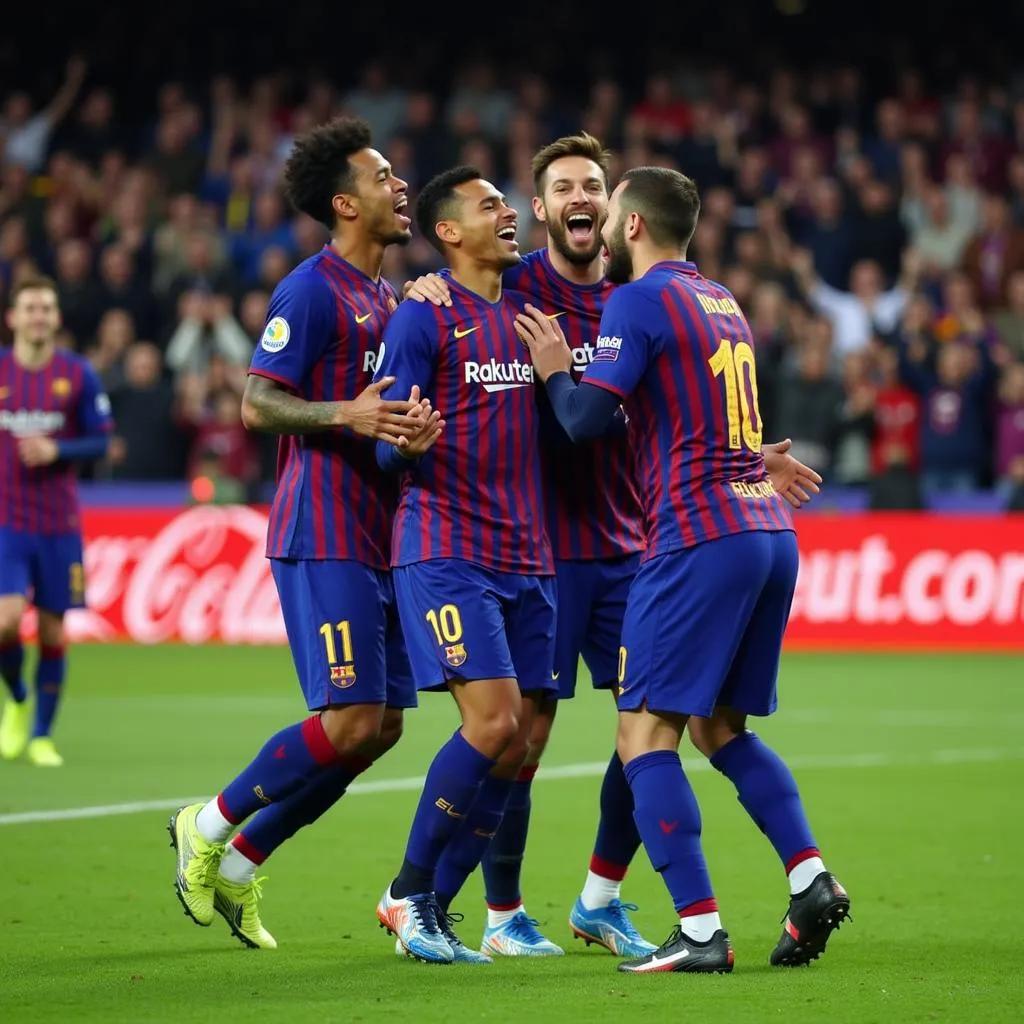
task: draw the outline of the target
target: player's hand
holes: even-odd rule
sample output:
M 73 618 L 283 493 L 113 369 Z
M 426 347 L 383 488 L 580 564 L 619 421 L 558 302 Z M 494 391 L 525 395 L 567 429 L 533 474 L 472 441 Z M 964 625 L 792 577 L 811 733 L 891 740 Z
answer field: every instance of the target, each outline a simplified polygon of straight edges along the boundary
M 549 317 L 530 303 L 526 303 L 524 311 L 516 316 L 515 325 L 518 336 L 530 353 L 535 373 L 544 382 L 554 373 L 571 371 L 573 364 L 572 354 L 557 319 Z
M 799 508 L 820 492 L 821 476 L 811 469 L 787 453 L 793 444 L 789 438 L 777 443 L 763 445 L 762 450 L 766 466 L 775 489 L 795 508 Z
M 52 438 L 44 436 L 31 436 L 18 439 L 18 445 L 19 457 L 24 465 L 31 468 L 49 465 L 57 461 L 59 451 L 57 442 Z
M 439 438 L 445 426 L 445 422 L 441 417 L 440 412 L 432 409 L 429 399 L 421 398 L 419 386 L 414 385 L 411 390 L 409 400 L 416 403 L 416 407 L 409 414 L 410 418 L 415 419 L 420 425 L 417 433 L 411 437 L 402 437 L 397 446 L 401 454 L 410 460 L 418 458 L 427 452 Z
M 419 415 L 409 415 L 419 408 L 419 402 L 383 400 L 380 394 L 395 382 L 395 377 L 385 377 L 371 384 L 352 401 L 338 403 L 337 425 L 345 427 L 362 436 L 396 445 L 404 438 L 411 438 L 421 430 Z
M 436 274 L 427 274 L 403 285 L 403 298 L 421 302 L 429 302 L 437 306 L 451 307 L 452 303 L 449 289 L 445 279 Z

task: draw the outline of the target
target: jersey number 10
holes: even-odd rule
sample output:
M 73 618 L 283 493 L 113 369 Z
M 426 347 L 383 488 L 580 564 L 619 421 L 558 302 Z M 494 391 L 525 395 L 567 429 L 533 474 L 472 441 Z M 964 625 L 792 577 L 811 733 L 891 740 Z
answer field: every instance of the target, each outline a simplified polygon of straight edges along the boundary
M 750 345 L 743 340 L 735 344 L 724 338 L 714 355 L 708 361 L 715 377 L 724 376 L 729 438 L 729 448 L 738 450 L 745 445 L 750 451 L 759 452 L 762 446 L 761 420 L 759 411 L 754 352 Z

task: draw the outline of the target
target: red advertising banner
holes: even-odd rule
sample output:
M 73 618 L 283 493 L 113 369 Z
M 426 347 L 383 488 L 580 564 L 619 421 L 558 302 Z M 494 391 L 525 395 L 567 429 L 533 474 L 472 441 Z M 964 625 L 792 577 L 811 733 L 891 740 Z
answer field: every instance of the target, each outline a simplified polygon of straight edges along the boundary
M 964 516 L 925 514 L 870 514 L 831 516 L 816 513 L 798 517 L 801 569 L 787 640 L 790 647 L 1015 650 L 1024 651 L 1024 516 Z
M 918 514 L 811 515 L 798 517 L 801 571 L 787 642 L 790 648 L 879 649 L 983 649 L 1024 651 L 1024 516 L 979 517 Z M 206 643 L 283 643 L 285 639 L 277 597 L 264 554 L 266 511 L 257 507 L 200 507 L 183 510 L 87 510 L 85 516 L 88 610 L 70 613 L 68 627 L 71 640 Z

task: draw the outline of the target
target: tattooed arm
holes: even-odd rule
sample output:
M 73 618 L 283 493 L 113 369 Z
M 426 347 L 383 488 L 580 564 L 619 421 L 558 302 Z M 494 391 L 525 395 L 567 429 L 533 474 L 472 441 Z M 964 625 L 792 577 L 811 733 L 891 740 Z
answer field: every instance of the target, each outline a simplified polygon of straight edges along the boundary
M 379 393 L 394 382 L 394 378 L 386 378 L 371 384 L 352 401 L 321 402 L 307 401 L 291 393 L 280 382 L 252 373 L 248 379 L 242 401 L 242 421 L 247 430 L 284 435 L 308 434 L 346 427 L 358 434 L 391 444 L 400 444 L 400 439 L 415 435 L 421 429 L 419 401 L 382 401 Z

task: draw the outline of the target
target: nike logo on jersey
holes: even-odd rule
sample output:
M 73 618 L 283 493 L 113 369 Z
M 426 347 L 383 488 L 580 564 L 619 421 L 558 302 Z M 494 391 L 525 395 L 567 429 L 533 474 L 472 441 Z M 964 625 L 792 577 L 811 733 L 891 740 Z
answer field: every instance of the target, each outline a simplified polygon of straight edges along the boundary
M 367 313 L 362 315 L 356 315 L 355 320 L 356 324 L 361 325 L 372 316 L 372 313 Z
M 551 675 L 552 681 L 557 681 L 560 675 L 560 671 L 552 671 Z
M 565 315 L 564 311 L 553 314 L 547 314 L 545 315 L 547 319 L 552 320 L 556 319 L 564 315 Z
M 659 822 L 663 834 L 668 835 L 672 834 L 678 826 L 678 821 L 668 822 L 661 820 Z
M 463 330 L 455 328 L 453 333 L 455 339 L 460 339 L 470 334 L 479 329 L 479 325 Z

